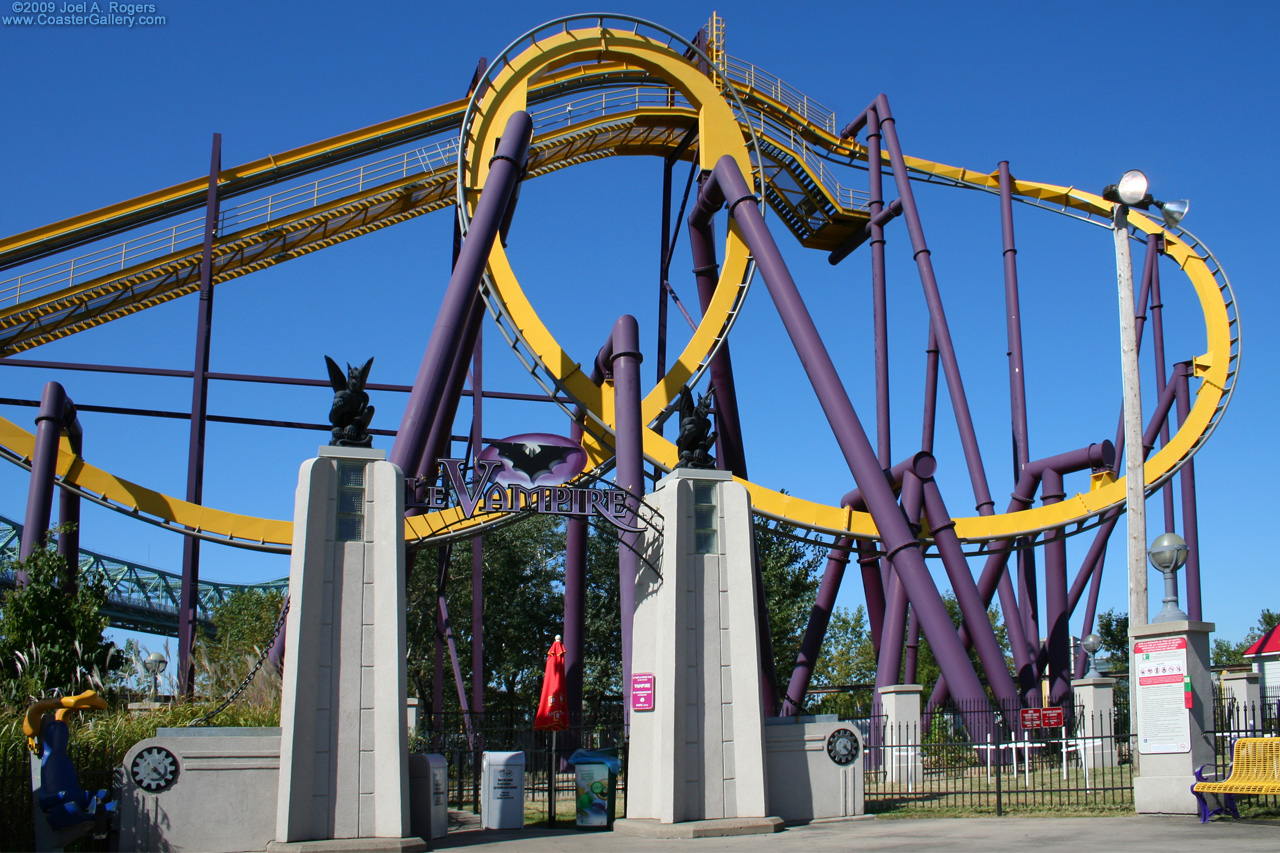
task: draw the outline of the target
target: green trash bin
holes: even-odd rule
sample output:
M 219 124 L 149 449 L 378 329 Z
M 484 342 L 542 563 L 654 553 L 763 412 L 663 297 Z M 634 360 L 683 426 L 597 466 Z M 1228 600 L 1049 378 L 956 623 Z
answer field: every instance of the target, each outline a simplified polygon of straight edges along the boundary
M 617 776 L 620 764 L 616 749 L 577 750 L 568 760 L 575 766 L 576 786 L 576 829 L 581 830 L 610 830 L 616 818 L 616 798 Z

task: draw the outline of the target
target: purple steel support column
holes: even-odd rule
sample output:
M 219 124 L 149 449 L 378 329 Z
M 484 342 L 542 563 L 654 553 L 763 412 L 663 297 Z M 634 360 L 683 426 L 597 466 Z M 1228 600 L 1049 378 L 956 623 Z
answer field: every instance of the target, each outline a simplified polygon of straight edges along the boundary
M 485 675 L 483 644 L 483 604 L 484 600 L 483 579 L 483 534 L 472 537 L 472 653 L 471 668 L 473 713 L 483 715 Z M 481 323 L 477 322 L 473 350 L 472 382 L 473 400 L 471 443 L 473 461 L 481 452 L 483 417 L 483 341 Z
M 1034 656 L 1038 651 L 1038 637 L 1035 650 L 1030 645 L 1031 637 L 1023 637 L 1021 642 L 1016 635 L 1022 632 L 1020 619 L 1010 618 L 1008 613 L 1018 613 L 1009 576 L 1005 569 L 1012 550 L 1010 540 L 991 542 L 991 551 L 985 563 L 977 584 L 984 606 L 989 606 L 998 588 L 1001 596 L 1001 607 L 1009 633 L 1016 666 L 1021 674 L 1026 666 L 1034 666 Z M 1044 471 L 1051 468 L 1061 473 L 1068 473 L 1088 468 L 1112 468 L 1115 460 L 1115 449 L 1111 442 L 1105 441 L 1088 447 L 1035 461 L 1027 466 L 1012 496 L 1006 512 L 1013 512 L 1030 505 Z M 949 693 L 945 672 L 937 683 L 929 702 L 929 707 L 935 707 Z M 964 648 L 968 647 L 971 641 L 963 627 L 959 633 Z M 1027 690 L 1039 689 L 1029 686 Z
M 197 324 L 188 460 L 186 500 L 195 504 L 202 503 L 204 449 L 206 430 L 209 353 L 213 304 L 212 251 L 219 215 L 218 179 L 221 169 L 220 163 L 221 135 L 215 132 L 213 139 L 203 239 Z M 194 671 L 191 657 L 197 622 L 200 540 L 187 535 L 183 542 L 183 566 L 178 614 L 178 690 L 181 695 L 192 696 Z
M 24 526 L 20 542 L 19 561 L 25 560 L 45 544 L 50 523 L 57 465 L 57 458 L 67 400 L 65 391 L 59 383 L 50 381 L 43 388 L 41 405 L 36 418 L 37 429 L 33 452 L 27 504 L 24 517 Z M 24 587 L 30 582 L 27 572 L 18 571 L 14 583 L 19 587 Z
M 716 441 L 717 467 L 744 479 L 748 478 L 729 343 L 726 339 L 711 361 L 710 372 L 714 398 L 717 430 Z M 718 281 L 714 223 L 709 220 L 698 225 L 688 224 L 690 248 L 701 313 L 705 316 L 715 292 Z M 770 716 L 777 707 L 777 682 L 767 601 L 758 559 L 756 559 L 757 582 L 756 620 L 761 649 L 762 669 L 762 691 Z
M 873 112 L 868 118 L 869 211 L 871 220 L 871 249 L 875 366 L 877 452 L 881 468 L 889 468 L 892 464 L 890 441 L 890 405 L 888 363 L 888 342 L 884 226 L 876 224 L 876 219 L 884 208 L 882 172 L 881 134 L 877 116 Z
M 1162 318 L 1162 302 L 1159 272 L 1159 256 L 1162 252 L 1163 241 L 1158 233 L 1148 234 L 1148 254 L 1154 256 L 1150 285 L 1153 356 L 1155 365 L 1157 394 L 1162 394 L 1166 383 L 1165 351 Z M 1173 484 L 1171 478 L 1162 486 L 1162 494 L 1165 524 L 1165 530 L 1171 532 L 1175 530 Z M 1169 424 L 1167 417 L 1160 428 L 1160 441 L 1162 447 L 1168 443 L 1170 436 Z
M 967 628 L 993 692 L 1004 707 L 1014 707 L 1019 701 L 1018 691 L 1008 670 L 1002 651 L 955 531 L 955 523 L 946 507 L 937 483 L 933 480 L 931 468 L 935 467 L 933 456 L 927 456 L 927 466 L 920 465 L 921 476 L 928 472 L 924 485 L 924 499 L 925 509 L 938 551 L 949 578 Z
M 1063 530 L 1046 531 L 1044 538 L 1045 562 L 1045 593 L 1049 688 L 1048 700 L 1051 705 L 1068 702 L 1071 695 L 1070 678 L 1070 631 L 1068 621 L 1068 592 L 1066 542 Z M 1063 475 L 1050 469 L 1043 474 L 1041 494 L 1043 506 L 1059 503 L 1065 498 Z
M 451 436 L 467 374 L 468 362 L 473 360 L 476 344 L 484 317 L 484 305 L 477 292 L 469 308 L 456 351 L 451 361 L 439 406 L 433 414 L 427 439 L 416 470 L 417 477 L 433 479 L 439 458 L 451 458 Z M 473 452 L 478 453 L 481 448 L 473 443 Z
M 1198 538 L 1198 526 L 1194 466 L 1194 458 L 1188 458 L 1178 473 L 1181 492 L 1183 536 L 1188 548 L 1185 577 L 1188 616 L 1193 621 L 1200 621 L 1202 617 L 1202 608 Z M 1190 404 L 1189 379 L 1192 365 L 1188 362 L 1175 365 L 1174 382 L 1177 398 L 1177 411 L 1179 428 L 1189 415 Z
M 583 671 L 585 636 L 587 521 L 579 516 L 570 516 L 566 523 L 566 537 L 564 619 L 565 671 L 567 712 L 571 726 L 582 725 Z M 580 442 L 583 434 L 582 425 L 574 420 L 571 427 L 571 438 Z
M 463 329 L 494 241 L 524 165 L 533 126 L 527 112 L 519 111 L 511 116 L 501 138 L 466 238 L 461 249 L 416 378 L 389 459 L 403 471 L 416 471 L 424 453 L 431 422 L 442 402 L 450 365 L 458 348 Z
M 998 164 L 1004 271 L 1009 369 L 1010 401 L 1015 485 L 1029 461 L 1029 450 L 1020 308 L 1012 209 L 1012 181 L 1007 160 Z
M 79 555 L 80 496 L 69 489 L 63 487 L 59 492 L 59 526 L 63 529 L 59 535 L 57 548 L 59 555 L 66 560 L 68 571 L 69 592 L 73 593 L 78 583 Z M 74 417 L 74 408 L 72 405 L 72 418 L 67 424 L 72 452 L 79 456 L 83 455 L 80 432 L 77 428 L 74 432 L 70 428 L 79 426 Z
M 908 607 L 908 622 L 906 643 L 904 649 L 903 684 L 918 684 L 917 677 L 920 629 L 918 613 L 915 609 Z
M 1121 515 L 1121 511 L 1117 507 L 1103 514 L 1103 520 L 1099 526 L 1092 542 L 1068 594 L 1068 612 L 1073 614 L 1083 593 L 1084 588 L 1095 571 L 1095 567 L 1104 554 L 1109 539 Z
M 888 148 L 894 176 L 930 314 L 931 326 L 935 329 L 943 368 L 972 485 L 977 509 L 982 516 L 993 513 L 993 505 L 964 388 L 930 256 L 893 117 L 886 96 L 881 93 L 874 102 L 874 112 Z
M 797 659 L 780 712 L 780 716 L 794 716 L 802 711 L 804 698 L 821 650 L 821 646 L 834 608 L 837 594 L 848 562 L 852 540 L 846 537 L 838 540 L 835 546 L 829 552 L 825 569 L 804 635 Z
M 437 611 L 435 623 L 434 664 L 432 690 L 432 712 L 433 720 L 431 728 L 436 750 L 442 752 L 443 746 L 442 733 L 444 729 L 443 711 L 444 707 L 444 677 L 445 639 L 444 618 L 440 608 L 440 602 L 443 590 L 444 576 L 450 557 L 451 545 L 438 547 L 437 556 L 439 578 L 437 584 Z
M 858 561 L 862 578 L 868 618 L 868 625 L 874 652 L 878 660 L 880 640 L 885 612 L 885 593 L 883 581 L 880 571 L 880 558 L 866 540 L 857 540 Z
M 904 663 L 906 630 L 909 626 L 909 613 L 910 595 L 894 563 L 892 568 L 884 633 L 881 638 L 875 683 L 877 688 L 900 683 L 900 672 Z M 921 480 L 913 470 L 908 469 L 903 474 L 900 498 L 901 510 L 913 534 L 919 529 L 918 523 L 923 505 L 923 490 Z M 947 622 L 950 627 L 950 618 L 948 613 Z
M 455 638 L 449 614 L 443 584 L 438 594 L 438 619 L 440 623 L 440 628 L 445 638 L 450 659 L 460 708 L 462 712 L 466 731 L 469 744 L 474 745 L 474 732 L 472 716 L 460 667 Z
M 669 256 L 671 224 L 672 171 L 674 160 L 668 157 L 664 159 L 662 191 L 661 235 L 660 246 L 659 297 L 657 329 L 656 366 L 655 382 L 661 382 L 666 372 L 667 319 L 669 298 L 667 294 L 669 270 Z
M 286 652 L 286 632 L 283 625 L 277 634 L 268 652 L 268 659 L 271 664 L 276 667 L 278 672 L 282 671 Z M 290 602 L 287 590 L 283 594 L 281 609 L 289 608 Z
M 913 605 L 919 609 L 923 628 L 943 672 L 947 674 L 957 698 L 967 701 L 972 708 L 986 700 L 981 684 L 951 624 L 950 617 L 927 568 L 917 540 L 896 500 L 842 383 L 801 296 L 760 213 L 755 200 L 735 160 L 722 156 L 692 211 L 690 220 L 703 221 L 725 202 L 756 262 L 781 318 L 805 369 L 851 472 L 882 535 L 886 551 Z M 982 721 L 974 718 L 969 731 L 983 730 Z
M 720 468 L 744 479 L 748 478 L 729 344 L 726 339 L 712 360 L 710 369 L 712 386 L 715 390 L 715 402 L 718 462 Z M 717 259 L 715 247 L 715 233 L 713 223 L 708 222 L 698 227 L 689 226 L 690 246 L 702 315 L 706 314 L 717 285 Z
M 642 355 L 640 351 L 638 323 L 632 315 L 624 315 L 616 322 L 611 336 L 612 346 L 611 361 L 614 385 L 615 455 L 615 485 L 629 493 L 626 517 L 629 525 L 634 526 L 644 491 L 640 370 Z M 623 532 L 620 538 L 619 555 L 619 594 L 621 619 L 624 714 L 629 722 L 631 683 L 631 651 L 634 643 L 633 624 L 636 579 L 638 568 L 638 534 Z
M 1037 575 L 1034 548 L 1022 548 L 1018 553 L 1018 592 L 1019 616 L 1034 662 L 1039 643 L 1039 625 Z M 1036 677 L 1040 675 L 1038 665 L 1032 663 L 1036 668 Z
M 931 327 L 929 334 L 926 357 L 925 396 L 921 446 L 922 450 L 931 453 L 933 449 L 936 421 L 936 406 L 939 354 L 935 333 Z

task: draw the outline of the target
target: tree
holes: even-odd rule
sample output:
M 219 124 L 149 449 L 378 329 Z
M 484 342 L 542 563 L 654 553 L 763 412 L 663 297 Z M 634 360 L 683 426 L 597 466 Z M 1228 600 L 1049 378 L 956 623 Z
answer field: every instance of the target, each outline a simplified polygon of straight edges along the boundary
M 536 708 L 546 653 L 555 634 L 562 633 L 563 597 L 563 523 L 556 516 L 528 514 L 509 524 L 483 533 L 483 630 L 486 712 L 508 708 L 532 712 Z M 430 545 L 415 549 L 409 564 L 407 596 L 408 668 L 410 682 L 421 701 L 429 704 L 434 693 L 436 618 L 441 547 Z M 444 590 L 459 667 L 469 687 L 472 666 L 471 645 L 472 629 L 471 538 L 456 540 L 448 550 Z M 446 710 L 460 710 L 450 662 L 446 653 L 442 688 Z
M 1101 653 L 1109 660 L 1109 669 L 1113 671 L 1128 669 L 1129 630 L 1129 618 L 1127 612 L 1118 612 L 1113 609 L 1108 609 L 1098 615 L 1096 632 L 1102 640 Z
M 755 529 L 756 555 L 759 563 L 768 610 L 770 635 L 777 674 L 779 695 L 784 695 L 797 658 L 819 585 L 819 567 L 824 564 L 824 552 L 820 547 L 800 542 L 790 537 L 795 527 L 769 520 Z
M 4 700 L 15 705 L 54 691 L 67 695 L 93 689 L 103 692 L 112 685 L 115 675 L 126 663 L 114 643 L 103 637 L 109 621 L 101 612 L 107 598 L 105 586 L 82 575 L 75 584 L 65 559 L 52 550 L 38 549 L 25 560 L 13 566 L 14 571 L 25 571 L 30 578 L 27 586 L 7 591 L 0 600 L 0 676 L 3 680 Z M 50 542 L 61 529 L 54 528 L 49 538 Z
M 616 703 L 619 709 L 622 693 L 621 617 L 619 605 L 619 562 L 618 537 L 612 529 L 603 525 L 592 525 L 588 536 L 583 681 L 583 723 L 589 727 L 604 719 L 605 703 Z
M 819 687 L 850 687 L 874 683 L 877 664 L 863 605 L 858 605 L 852 613 L 847 608 L 837 607 L 833 611 L 822 650 L 814 670 L 812 685 Z M 851 719 L 871 715 L 872 692 L 864 690 L 825 694 L 810 703 L 813 713 L 825 714 L 836 713 L 843 719 Z
M 1256 626 L 1251 627 L 1242 641 L 1234 643 L 1224 638 L 1218 638 L 1213 641 L 1211 656 L 1213 666 L 1243 666 L 1249 663 L 1244 657 L 1244 652 L 1268 632 L 1276 628 L 1280 621 L 1280 614 L 1269 609 L 1262 609 Z
M 924 696 L 929 697 L 941 673 L 940 668 L 932 652 L 926 636 L 921 630 L 918 650 L 916 682 L 924 687 Z M 996 637 L 1007 667 L 1011 669 L 1013 662 L 1006 628 L 999 607 L 994 604 L 988 608 L 987 615 L 994 629 Z M 952 623 L 957 629 L 964 623 L 957 597 L 950 589 L 941 594 Z M 984 669 L 976 650 L 972 647 L 969 652 L 969 658 L 976 672 L 982 677 Z
M 215 631 L 213 638 L 202 638 L 200 654 L 203 659 L 203 665 L 197 675 L 197 685 L 218 694 L 235 689 L 271 645 L 283 603 L 283 593 L 275 590 L 268 591 L 243 589 L 236 591 L 214 607 L 211 616 Z

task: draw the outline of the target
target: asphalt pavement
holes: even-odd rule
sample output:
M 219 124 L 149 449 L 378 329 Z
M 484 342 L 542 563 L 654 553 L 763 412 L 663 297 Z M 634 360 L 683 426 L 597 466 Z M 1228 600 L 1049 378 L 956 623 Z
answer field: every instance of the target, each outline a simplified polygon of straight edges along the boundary
M 820 853 L 824 851 L 927 851 L 931 853 L 990 853 L 994 851 L 1048 851 L 1150 853 L 1177 851 L 1239 851 L 1243 853 L 1280 851 L 1280 821 L 1218 820 L 1203 825 L 1193 816 L 1130 816 L 1085 818 L 1033 818 L 859 819 L 823 822 L 793 827 L 777 834 L 697 839 L 652 839 L 618 833 L 565 830 L 458 830 L 435 842 L 434 849 L 448 850 L 551 853 L 555 851 L 662 851 L 681 850 L 710 851 L 754 851 Z

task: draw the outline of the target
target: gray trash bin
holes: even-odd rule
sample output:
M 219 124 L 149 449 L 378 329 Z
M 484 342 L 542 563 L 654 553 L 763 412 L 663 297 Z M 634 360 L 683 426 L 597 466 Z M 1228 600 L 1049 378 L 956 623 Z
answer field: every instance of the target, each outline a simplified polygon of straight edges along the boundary
M 430 816 L 431 838 L 440 838 L 446 836 L 448 829 L 448 772 L 446 758 L 442 755 L 430 753 L 427 757 L 430 767 Z
M 484 752 L 482 756 L 482 826 L 487 829 L 521 829 L 524 824 L 524 782 L 525 756 L 523 752 Z

